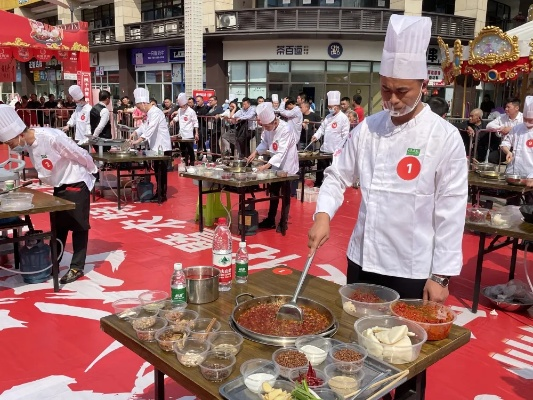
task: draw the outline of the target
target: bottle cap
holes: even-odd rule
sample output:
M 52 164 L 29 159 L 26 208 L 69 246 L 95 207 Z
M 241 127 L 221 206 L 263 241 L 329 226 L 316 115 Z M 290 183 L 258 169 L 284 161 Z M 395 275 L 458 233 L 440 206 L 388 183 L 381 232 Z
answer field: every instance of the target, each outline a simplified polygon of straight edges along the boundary
M 175 263 L 174 265 L 174 269 L 175 271 L 180 270 L 182 270 L 182 263 Z
M 246 243 L 245 241 L 241 241 L 239 244 L 239 247 L 242 248 L 246 248 Z
M 227 222 L 226 218 L 222 217 L 218 219 L 218 225 L 226 225 L 227 223 Z

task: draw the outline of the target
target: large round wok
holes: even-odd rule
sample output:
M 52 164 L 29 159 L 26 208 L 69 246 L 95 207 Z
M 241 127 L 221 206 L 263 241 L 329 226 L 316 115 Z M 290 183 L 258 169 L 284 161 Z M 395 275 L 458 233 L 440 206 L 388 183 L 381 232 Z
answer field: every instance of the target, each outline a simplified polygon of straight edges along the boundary
M 273 336 L 255 332 L 239 324 L 238 320 L 242 313 L 260 304 L 278 303 L 283 304 L 287 303 L 292 300 L 292 295 L 276 295 L 256 297 L 248 293 L 244 293 L 236 297 L 237 304 L 232 313 L 231 318 L 230 325 L 234 325 L 236 329 L 248 339 L 258 341 L 262 343 L 278 346 L 285 346 L 293 343 L 298 337 L 288 336 Z M 327 327 L 321 332 L 315 333 L 323 336 L 330 336 L 336 332 L 337 328 L 336 320 L 332 312 L 325 306 L 313 300 L 305 298 L 299 297 L 296 302 L 300 306 L 306 306 L 314 309 L 318 312 L 326 317 L 328 321 Z M 251 297 L 251 299 L 239 302 L 243 296 Z

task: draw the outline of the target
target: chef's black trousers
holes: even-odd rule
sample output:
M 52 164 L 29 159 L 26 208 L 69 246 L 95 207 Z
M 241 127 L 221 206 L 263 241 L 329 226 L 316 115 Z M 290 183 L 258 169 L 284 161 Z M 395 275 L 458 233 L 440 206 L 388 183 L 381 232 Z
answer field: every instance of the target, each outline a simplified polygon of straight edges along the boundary
M 347 283 L 354 283 L 359 282 L 380 285 L 390 288 L 398 292 L 401 298 L 406 299 L 423 299 L 423 289 L 428 279 L 413 279 L 389 276 L 363 271 L 361 266 L 348 259 L 347 279 Z M 395 399 L 404 399 L 409 398 L 409 392 L 417 390 L 425 390 L 426 379 L 425 378 L 425 370 L 421 374 L 421 386 L 417 387 L 416 378 L 411 378 L 395 389 Z M 391 399 L 390 395 L 385 395 L 383 399 Z
M 318 159 L 317 162 L 317 170 L 315 178 L 315 187 L 320 187 L 323 181 L 324 175 L 324 170 L 331 165 L 332 161 L 331 159 Z
M 166 197 L 167 193 L 167 185 L 168 165 L 168 161 L 154 161 L 153 166 L 155 174 L 156 179 L 157 187 L 160 188 L 160 193 L 162 197 Z M 166 156 L 171 156 L 173 151 L 165 151 L 164 154 Z M 161 176 L 159 179 L 159 172 L 160 171 Z M 157 191 L 156 194 L 157 196 Z
M 194 148 L 194 144 L 191 142 L 180 142 L 180 145 L 181 155 L 183 158 L 186 166 L 194 166 L 195 159 Z
M 68 231 L 72 231 L 73 252 L 70 268 L 73 269 L 83 270 L 85 264 L 90 226 L 89 222 L 90 202 L 90 192 L 84 181 L 72 184 L 65 184 L 54 188 L 54 196 L 70 201 L 76 204 L 76 208 L 72 210 L 62 211 L 57 212 L 55 216 L 56 220 L 56 238 L 61 241 L 64 249 L 68 233 Z M 58 249 L 58 255 L 61 249 L 57 243 Z

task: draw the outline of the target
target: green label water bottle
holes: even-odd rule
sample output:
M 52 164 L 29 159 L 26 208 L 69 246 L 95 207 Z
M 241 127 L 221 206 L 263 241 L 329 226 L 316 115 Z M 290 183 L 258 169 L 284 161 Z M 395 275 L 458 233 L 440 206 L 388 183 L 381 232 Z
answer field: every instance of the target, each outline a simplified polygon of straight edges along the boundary
M 182 268 L 182 263 L 174 263 L 174 272 L 171 279 L 171 300 L 174 302 L 187 302 L 186 283 L 186 278 Z
M 249 259 L 246 247 L 246 242 L 243 241 L 239 243 L 239 249 L 236 255 L 236 272 L 235 274 L 237 283 L 246 283 L 248 276 L 248 263 Z

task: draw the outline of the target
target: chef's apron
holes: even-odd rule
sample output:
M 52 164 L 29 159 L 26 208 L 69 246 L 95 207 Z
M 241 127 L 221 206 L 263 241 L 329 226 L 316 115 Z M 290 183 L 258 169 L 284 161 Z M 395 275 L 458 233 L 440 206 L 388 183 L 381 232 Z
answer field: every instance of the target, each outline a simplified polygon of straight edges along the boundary
M 90 209 L 90 192 L 85 183 L 82 182 L 71 184 L 65 184 L 54 188 L 54 195 L 68 201 L 70 201 L 76 204 L 76 208 L 72 210 L 60 211 L 56 213 L 56 224 L 58 230 L 85 231 L 90 229 L 89 219 Z

